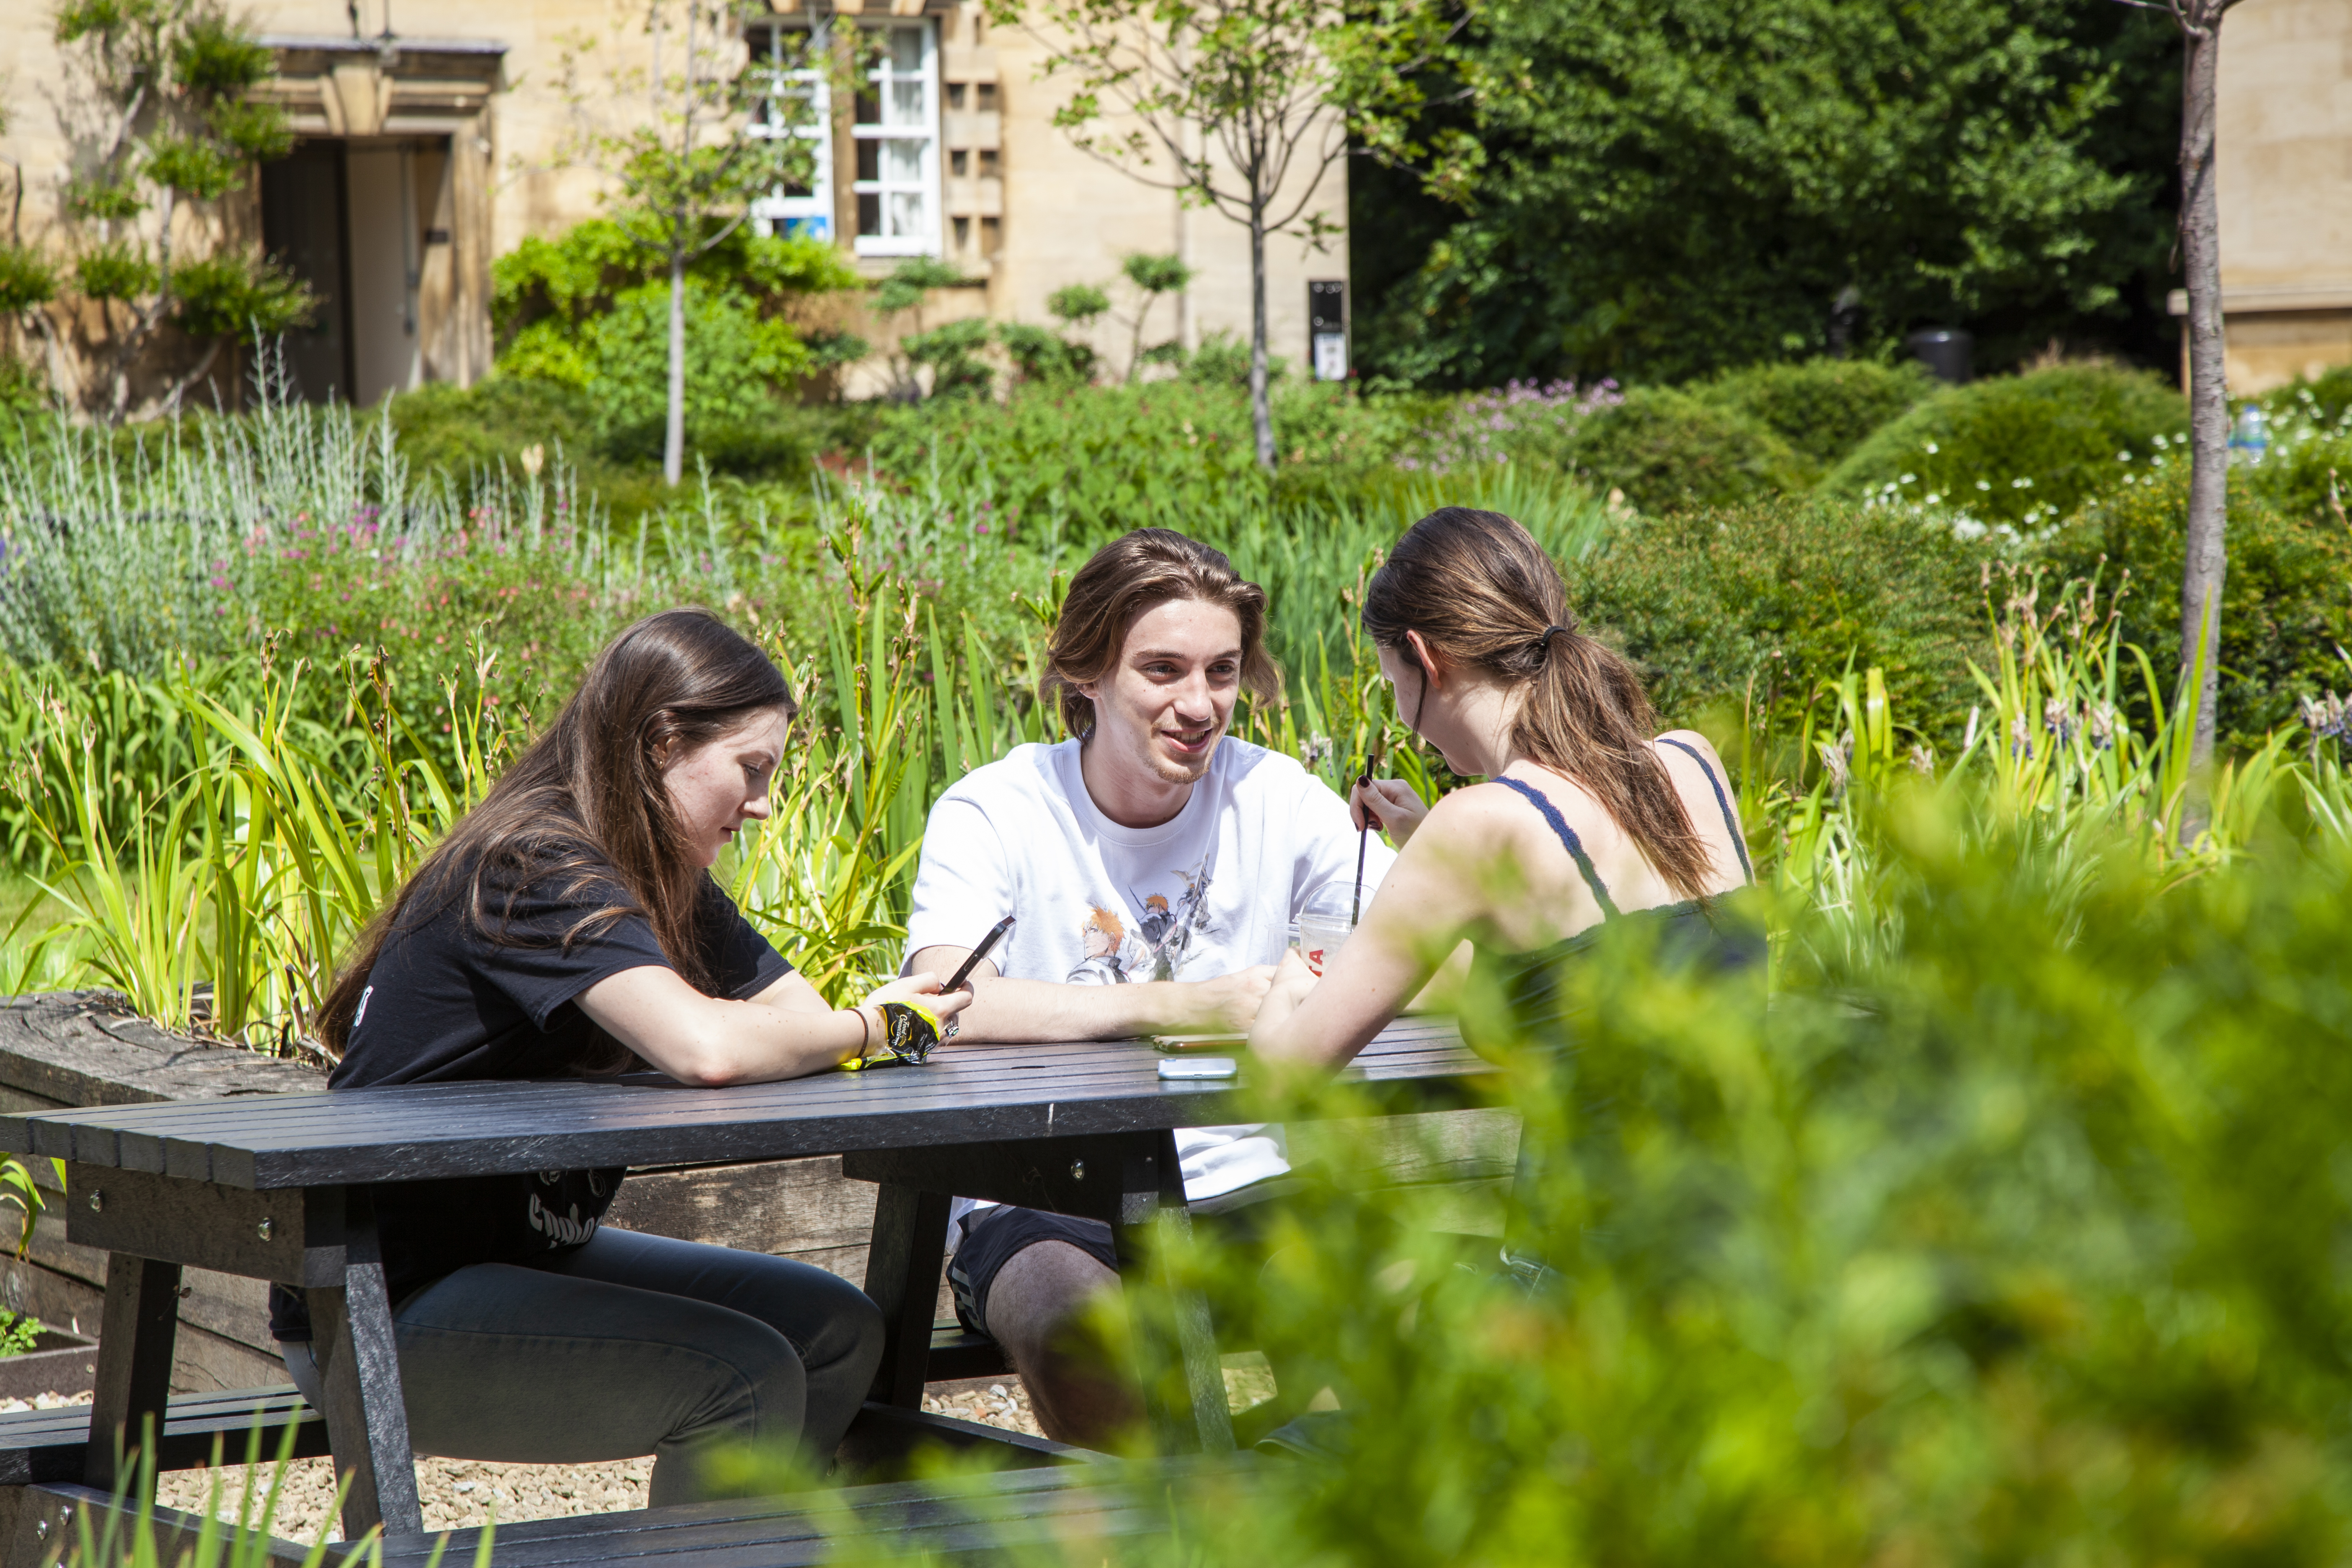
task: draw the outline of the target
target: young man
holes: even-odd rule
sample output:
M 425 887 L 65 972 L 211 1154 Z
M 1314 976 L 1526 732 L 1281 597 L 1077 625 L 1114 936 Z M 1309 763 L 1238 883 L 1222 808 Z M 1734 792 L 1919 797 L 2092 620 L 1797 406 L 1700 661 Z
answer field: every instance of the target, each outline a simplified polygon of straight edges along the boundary
M 1013 933 L 973 972 L 974 998 L 958 1020 L 966 1041 L 1046 1041 L 1246 1029 L 1301 910 L 1345 910 L 1353 893 L 1360 839 L 1344 801 L 1292 759 L 1224 736 L 1240 691 L 1276 697 L 1280 679 L 1263 647 L 1265 591 L 1241 579 L 1223 554 L 1165 529 L 1137 531 L 1098 551 L 1073 579 L 1049 654 L 1045 688 L 1076 740 L 1023 747 L 967 776 L 940 799 L 929 820 L 909 925 L 908 970 L 954 973 L 982 932 L 1007 913 L 1017 918 Z M 1077 1331 L 1090 1297 L 1117 1284 L 1109 1228 L 1099 1222 L 959 1201 L 952 1279 L 961 1316 L 1003 1343 L 1025 1382 L 1042 1426 L 1060 1440 L 1098 1444 L 1135 1418 L 1134 1393 Z M 1288 1170 L 1278 1126 L 1186 1129 L 1176 1133 L 1189 1206 L 1195 1215 L 1227 1213 L 1269 1194 Z M 1395 857 L 1375 836 L 1364 857 L 1367 898 Z

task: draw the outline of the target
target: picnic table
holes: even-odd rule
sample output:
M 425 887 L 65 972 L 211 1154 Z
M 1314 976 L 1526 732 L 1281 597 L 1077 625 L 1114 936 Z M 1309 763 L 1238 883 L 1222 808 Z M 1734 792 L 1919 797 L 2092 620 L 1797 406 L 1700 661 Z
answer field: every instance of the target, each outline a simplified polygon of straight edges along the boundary
M 968 1443 L 973 1428 L 921 1413 L 951 1194 L 986 1198 L 1107 1220 L 1125 1273 L 1150 1252 L 1139 1245 L 1143 1226 L 1179 1232 L 1187 1225 L 1171 1130 L 1242 1120 L 1231 1080 L 1161 1080 L 1148 1044 L 1117 1042 L 949 1047 L 926 1064 L 722 1089 L 688 1088 L 655 1074 L 601 1080 L 488 1080 L 0 1116 L 0 1150 L 66 1161 L 68 1239 L 110 1254 L 96 1384 L 76 1477 L 54 1473 L 77 1457 L 57 1440 L 58 1412 L 39 1412 L 46 1447 L 16 1442 L 0 1415 L 0 1482 L 53 1479 L 115 1489 L 118 1446 L 154 1421 L 162 1468 L 203 1465 L 214 1433 L 237 1434 L 254 1419 L 323 1423 L 324 1446 L 352 1480 L 342 1519 L 347 1540 L 378 1524 L 393 1539 L 422 1531 L 390 1307 L 369 1196 L 374 1184 L 572 1168 L 725 1163 L 840 1153 L 846 1175 L 880 1184 L 865 1286 L 886 1315 L 886 1348 L 861 1425 L 908 1443 L 929 1432 Z M 202 1267 L 305 1289 L 320 1352 L 326 1409 L 314 1415 L 288 1389 L 176 1402 L 168 1397 L 182 1268 Z M 1450 1021 L 1409 1018 L 1383 1032 L 1345 1075 L 1370 1087 L 1376 1111 L 1404 1112 L 1474 1103 L 1488 1067 L 1465 1048 Z M 1231 1449 L 1231 1421 L 1205 1305 L 1161 1283 L 1159 1317 L 1171 1325 L 1186 1392 L 1172 1402 L 1147 1383 L 1147 1407 L 1163 1451 Z M 1052 1462 L 1061 1446 L 1007 1436 L 1018 1462 Z M 296 1451 L 320 1451 L 314 1426 Z

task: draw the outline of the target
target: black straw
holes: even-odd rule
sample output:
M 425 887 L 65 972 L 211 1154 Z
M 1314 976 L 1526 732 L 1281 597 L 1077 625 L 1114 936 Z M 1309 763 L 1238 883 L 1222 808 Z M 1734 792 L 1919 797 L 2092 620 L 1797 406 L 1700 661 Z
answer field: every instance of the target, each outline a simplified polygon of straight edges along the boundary
M 1363 822 L 1360 828 L 1359 851 L 1351 910 L 1351 927 L 1361 920 L 1361 890 L 1369 832 L 1380 823 L 1367 803 L 1363 807 Z M 1380 761 L 1380 743 L 1375 740 L 1369 756 L 1361 763 L 1357 782 L 1359 789 L 1369 789 L 1371 782 L 1371 770 Z

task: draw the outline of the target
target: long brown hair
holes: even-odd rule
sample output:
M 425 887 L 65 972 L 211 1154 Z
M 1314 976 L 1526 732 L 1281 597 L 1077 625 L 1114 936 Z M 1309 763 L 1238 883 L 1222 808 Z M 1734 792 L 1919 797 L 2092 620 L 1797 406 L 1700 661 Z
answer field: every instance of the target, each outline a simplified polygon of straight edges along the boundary
M 1406 634 L 1417 630 L 1433 651 L 1528 690 L 1509 739 L 1516 751 L 1574 780 L 1593 796 L 1672 888 L 1684 898 L 1701 898 L 1712 867 L 1706 843 L 1694 829 L 1678 792 L 1651 743 L 1660 722 L 1633 668 L 1613 650 L 1578 631 L 1558 569 L 1524 528 L 1499 513 L 1449 507 L 1428 515 L 1411 528 L 1367 586 L 1361 622 L 1370 637 L 1419 665 Z
M 1221 606 L 1235 615 L 1242 635 L 1241 685 L 1263 700 L 1277 700 L 1281 691 L 1280 673 L 1263 646 L 1266 596 L 1263 588 L 1242 578 L 1224 553 L 1171 530 L 1150 527 L 1132 531 L 1097 550 L 1073 577 L 1048 651 L 1048 669 L 1040 681 L 1040 700 L 1057 702 L 1065 724 L 1073 735 L 1088 736 L 1097 721 L 1093 702 L 1078 689 L 1108 679 L 1117 667 L 1128 632 L 1139 617 L 1163 602 L 1196 601 Z
M 647 616 L 623 631 L 600 653 L 555 721 L 418 867 L 389 906 L 361 937 L 321 1008 L 318 1034 L 331 1055 L 344 1053 L 362 991 L 389 934 L 398 926 L 419 923 L 459 898 L 474 930 L 496 945 L 526 945 L 529 940 L 507 929 L 515 899 L 534 884 L 552 884 L 568 899 L 593 887 L 617 885 L 624 894 L 583 915 L 560 939 L 565 948 L 634 913 L 646 919 L 665 955 L 688 981 L 701 988 L 709 979 L 696 937 L 697 912 L 709 878 L 681 834 L 662 773 L 665 758 L 729 732 L 762 710 L 797 711 L 789 683 L 764 653 L 705 609 L 681 607 Z

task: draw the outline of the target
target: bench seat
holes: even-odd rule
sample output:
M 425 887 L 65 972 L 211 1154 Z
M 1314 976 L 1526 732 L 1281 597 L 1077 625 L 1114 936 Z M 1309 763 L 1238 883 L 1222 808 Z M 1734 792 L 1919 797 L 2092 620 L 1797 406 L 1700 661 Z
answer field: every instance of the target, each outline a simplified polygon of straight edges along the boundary
M 273 1458 L 282 1428 L 290 1421 L 298 1425 L 294 1457 L 320 1457 L 330 1452 L 323 1419 L 291 1384 L 173 1397 L 158 1458 L 159 1470 L 199 1469 L 210 1464 L 214 1437 L 222 1437 L 225 1460 L 241 1463 L 247 1436 L 257 1412 L 264 1426 L 263 1457 Z M 85 1404 L 44 1410 L 0 1413 L 0 1486 L 83 1480 L 90 1407 Z M 946 1381 L 1011 1374 L 1010 1364 L 993 1340 L 968 1333 L 951 1321 L 935 1326 L 929 1380 Z
M 258 1417 L 263 1428 L 262 1451 L 265 1459 L 274 1458 L 282 1432 L 289 1423 L 296 1427 L 294 1457 L 325 1456 L 330 1451 L 324 1420 L 290 1384 L 173 1398 L 158 1452 L 159 1470 L 200 1468 L 211 1464 L 214 1442 L 219 1438 L 226 1462 L 243 1462 L 247 1437 Z M 0 1486 L 82 1481 L 91 1411 L 88 1404 L 0 1415 Z
M 812 1507 L 807 1498 L 712 1502 L 499 1526 L 494 1534 L 491 1568 L 570 1568 L 575 1564 L 625 1564 L 631 1568 L 781 1568 L 886 1556 L 966 1562 L 1033 1546 L 1087 1544 L 1164 1533 L 1171 1528 L 1167 1490 L 1171 1480 L 1249 1485 L 1256 1461 L 1249 1455 L 1136 1466 L 1109 1462 L 1012 1470 L 975 1479 L 952 1497 L 937 1482 L 915 1481 L 842 1488 Z M 384 1544 L 382 1568 L 426 1568 L 441 1535 L 389 1538 Z M 443 1564 L 470 1565 L 479 1542 L 479 1530 L 450 1531 Z

